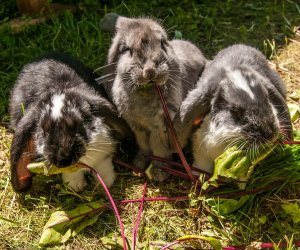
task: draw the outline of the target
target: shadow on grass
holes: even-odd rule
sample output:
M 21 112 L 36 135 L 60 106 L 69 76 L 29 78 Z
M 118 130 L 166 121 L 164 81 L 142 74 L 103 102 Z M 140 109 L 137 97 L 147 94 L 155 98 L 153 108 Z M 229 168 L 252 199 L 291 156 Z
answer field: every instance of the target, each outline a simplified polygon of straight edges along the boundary
M 257 0 L 253 1 L 243 0 L 229 0 L 193 1 L 185 0 L 180 2 L 173 0 L 139 1 L 135 0 L 127 1 L 84 0 L 80 1 L 65 0 L 60 2 L 76 4 L 80 9 L 74 16 L 70 13 L 58 18 L 54 17 L 45 23 L 27 28 L 17 34 L 4 28 L 0 30 L 1 43 L 0 48 L 0 115 L 7 113 L 7 102 L 10 90 L 22 66 L 43 52 L 54 49 L 65 51 L 79 58 L 90 67 L 94 68 L 104 64 L 110 41 L 110 35 L 102 33 L 99 29 L 99 21 L 106 12 L 115 12 L 127 16 L 150 16 L 161 21 L 168 32 L 170 38 L 174 38 L 176 30 L 178 36 L 196 43 L 204 52 L 207 57 L 211 57 L 219 50 L 231 44 L 238 43 L 245 43 L 256 47 L 263 51 L 268 56 L 273 54 L 277 46 L 286 44 L 286 37 L 293 37 L 293 29 L 300 21 L 300 9 L 296 1 L 274 0 Z M 4 22 L 11 18 L 16 16 L 16 5 L 14 1 L 4 1 L 0 10 L 0 22 Z

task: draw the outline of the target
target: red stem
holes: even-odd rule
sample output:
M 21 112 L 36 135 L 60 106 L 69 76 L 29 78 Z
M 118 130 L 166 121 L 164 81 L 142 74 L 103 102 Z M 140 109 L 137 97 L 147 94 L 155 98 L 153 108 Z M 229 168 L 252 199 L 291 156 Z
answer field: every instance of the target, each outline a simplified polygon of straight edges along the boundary
M 262 243 L 260 247 L 261 248 L 274 248 L 274 246 L 285 247 L 289 246 L 288 245 L 288 243 L 282 243 L 278 244 L 274 243 Z M 298 247 L 300 246 L 300 242 L 294 242 L 293 244 L 294 246 L 298 246 Z
M 127 250 L 127 244 L 125 235 L 124 231 L 124 227 L 119 213 L 116 205 L 112 196 L 109 191 L 109 190 L 101 177 L 96 170 L 91 167 L 87 166 L 89 165 L 84 165 L 87 167 L 95 174 L 96 174 L 97 177 L 106 193 L 109 199 L 115 214 L 119 223 L 120 228 L 121 232 L 121 236 L 123 241 L 123 249 L 126 250 Z
M 134 171 L 138 172 L 142 174 L 146 174 L 144 173 L 146 172 L 141 169 L 137 167 L 131 165 L 119 160 L 115 159 L 113 159 L 113 162 L 121 166 L 123 166 Z
M 132 245 L 132 249 L 135 250 L 136 248 L 136 243 L 138 232 L 139 225 L 143 209 L 145 198 L 147 188 L 147 184 L 145 181 L 143 188 L 143 192 L 140 204 L 140 206 L 139 210 L 138 215 L 135 226 L 133 229 L 133 234 Z
M 291 145 L 300 144 L 300 141 L 283 141 L 282 144 L 286 144 Z
M 238 247 L 232 246 L 225 246 L 227 247 L 222 247 L 222 250 L 243 250 L 246 248 L 243 246 L 236 246 Z
M 184 201 L 189 200 L 189 197 L 187 196 L 179 196 L 177 197 L 156 197 L 148 198 L 144 198 L 144 201 Z M 119 204 L 136 203 L 141 202 L 141 199 L 128 199 L 130 200 L 125 200 L 119 201 Z
M 180 243 L 180 241 L 175 241 L 173 242 L 168 244 L 160 249 L 161 250 L 169 249 L 170 247 L 176 244 Z
M 214 195 L 220 198 L 231 198 L 233 196 L 241 197 L 247 195 L 247 194 L 251 194 L 263 192 L 274 189 L 274 188 L 282 183 L 281 181 L 276 181 L 272 183 L 272 184 L 257 188 L 245 191 L 239 191 L 227 192 L 229 193 Z
M 150 159 L 160 161 L 171 165 L 180 167 L 184 167 L 182 163 L 180 163 L 173 161 L 162 158 L 157 156 L 150 155 L 146 155 L 144 156 Z M 194 166 L 189 166 L 193 171 L 205 174 L 205 176 L 206 174 L 209 178 L 212 174 L 206 171 L 199 168 L 193 167 Z
M 197 180 L 193 175 L 191 169 L 188 164 L 184 155 L 182 151 L 182 149 L 177 139 L 177 137 L 171 120 L 166 103 L 165 102 L 163 95 L 159 86 L 156 84 L 155 86 L 160 98 L 163 108 L 166 118 L 166 120 L 168 125 L 168 129 L 173 139 L 177 153 L 178 153 L 182 163 L 190 178 L 195 184 Z

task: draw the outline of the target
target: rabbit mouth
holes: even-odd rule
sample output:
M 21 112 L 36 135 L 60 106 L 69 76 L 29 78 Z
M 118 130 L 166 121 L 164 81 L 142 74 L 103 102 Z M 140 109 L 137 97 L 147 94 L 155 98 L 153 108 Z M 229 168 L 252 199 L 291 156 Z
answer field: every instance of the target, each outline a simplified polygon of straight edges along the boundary
M 146 91 L 153 88 L 155 84 L 155 82 L 151 81 L 149 81 L 149 82 L 141 84 L 138 84 L 138 88 L 136 88 L 140 91 Z

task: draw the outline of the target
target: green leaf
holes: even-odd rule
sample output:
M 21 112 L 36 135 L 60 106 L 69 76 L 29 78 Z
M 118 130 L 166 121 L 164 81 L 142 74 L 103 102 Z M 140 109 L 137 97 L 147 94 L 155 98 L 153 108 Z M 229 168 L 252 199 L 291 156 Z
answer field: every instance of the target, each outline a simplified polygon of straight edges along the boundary
M 292 99 L 295 100 L 299 100 L 300 98 L 300 90 L 295 90 L 288 96 Z
M 226 150 L 225 152 L 215 159 L 215 163 L 214 170 L 212 177 L 203 185 L 203 189 L 207 189 L 211 185 L 218 187 L 218 181 L 221 177 L 223 181 L 233 182 L 241 189 L 245 188 L 248 180 L 251 176 L 254 170 L 255 166 L 269 155 L 276 146 L 276 145 L 264 147 L 266 146 L 262 145 L 258 150 L 259 154 L 257 154 L 255 158 L 251 161 L 250 158 L 251 152 L 246 153 L 245 151 L 239 150 L 237 146 L 232 147 Z
M 183 36 L 181 31 L 176 30 L 174 36 L 175 39 L 179 39 L 179 40 L 183 39 Z
M 292 122 L 296 121 L 299 118 L 300 114 L 300 105 L 294 102 L 292 103 L 288 103 L 288 107 L 289 109 L 290 115 Z
M 214 198 L 206 199 L 207 204 L 209 205 L 214 212 L 222 216 L 225 215 L 229 214 L 237 210 L 245 204 L 245 202 L 250 198 L 248 197 L 250 196 L 247 195 L 243 196 L 239 199 L 215 199 Z
M 300 222 L 300 212 L 299 205 L 296 203 L 284 203 L 286 204 L 282 204 L 281 206 L 287 215 L 289 215 L 292 219 L 294 223 L 296 223 Z
M 222 248 L 221 242 L 218 240 L 212 237 L 203 236 L 199 235 L 186 235 L 179 238 L 175 240 L 177 241 L 181 241 L 194 240 L 203 240 L 207 242 L 216 250 L 221 250 Z
M 100 201 L 80 205 L 76 208 L 70 211 L 57 211 L 51 214 L 50 218 L 44 227 L 39 243 L 41 246 L 45 246 L 55 244 L 66 242 L 70 237 L 73 237 L 83 229 L 89 225 L 93 224 L 97 221 L 98 217 L 106 207 Z
M 27 168 L 30 172 L 38 174 L 49 175 L 53 175 L 63 173 L 75 172 L 83 167 L 80 163 L 66 167 L 62 168 L 59 168 L 53 165 L 48 166 L 45 162 L 38 162 L 34 163 L 31 163 L 27 165 Z
M 294 140 L 300 140 L 300 130 L 294 130 L 293 133 L 294 136 Z
M 121 237 L 116 237 L 113 236 L 109 237 L 102 237 L 101 240 L 103 245 L 108 249 L 115 249 L 115 250 L 119 249 L 123 249 L 123 241 Z
M 267 221 L 267 216 L 263 215 L 258 218 L 259 223 L 264 225 Z

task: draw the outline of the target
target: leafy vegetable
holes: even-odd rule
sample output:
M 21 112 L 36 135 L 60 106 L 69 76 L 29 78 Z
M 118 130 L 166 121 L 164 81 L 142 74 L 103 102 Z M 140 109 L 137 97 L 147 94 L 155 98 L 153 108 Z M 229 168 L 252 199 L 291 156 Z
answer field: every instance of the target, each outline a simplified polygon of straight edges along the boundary
M 254 170 L 254 168 L 257 164 L 268 156 L 277 145 L 271 146 L 261 146 L 258 150 L 259 154 L 257 154 L 252 160 L 250 156 L 251 152 L 247 153 L 243 150 L 239 150 L 237 146 L 234 146 L 228 149 L 222 154 L 217 158 L 215 160 L 214 172 L 212 177 L 203 185 L 203 189 L 207 189 L 210 185 L 217 186 L 219 185 L 218 181 L 222 176 L 222 181 L 225 177 L 225 180 L 237 181 L 237 186 L 241 189 L 245 188 L 247 181 L 250 177 Z
M 288 103 L 288 106 L 292 122 L 295 122 L 300 116 L 300 105 L 295 102 L 291 103 Z
M 153 169 L 153 165 L 152 162 L 146 170 L 145 173 L 150 180 L 154 179 L 153 178 L 151 173 L 152 167 Z
M 49 168 L 45 162 L 39 162 L 37 163 L 31 163 L 27 165 L 28 170 L 33 173 L 47 175 L 51 175 L 63 173 L 74 172 L 80 169 L 81 168 L 85 166 L 79 163 L 75 165 L 69 166 L 70 167 L 59 168 L 53 165 L 52 164 Z
M 185 235 L 177 239 L 173 242 L 161 248 L 161 250 L 170 249 L 170 247 L 174 245 L 184 241 L 197 240 L 203 240 L 207 242 L 216 250 L 221 250 L 222 248 L 221 242 L 218 240 L 212 237 L 197 235 Z
M 96 222 L 99 216 L 107 206 L 98 201 L 80 205 L 76 208 L 72 210 L 67 212 L 63 211 L 57 211 L 51 214 L 50 218 L 44 227 L 39 243 L 40 245 L 45 246 L 60 243 L 66 242 L 70 237 L 73 237 L 83 229 L 88 226 Z
M 177 239 L 176 241 L 181 241 L 197 239 L 199 240 L 203 240 L 207 242 L 216 250 L 220 250 L 222 249 L 222 245 L 221 245 L 220 241 L 212 237 L 203 236 L 199 235 L 187 235 L 183 236 Z
M 154 84 L 151 82 L 146 84 L 140 85 L 138 86 L 138 90 L 141 91 L 147 91 L 154 88 Z
M 237 210 L 245 204 L 245 202 L 250 198 L 248 197 L 250 196 L 246 195 L 237 200 L 233 199 L 228 199 L 222 198 L 218 199 L 214 198 L 209 198 L 205 200 L 207 203 L 216 214 L 223 216 L 227 214 L 229 214 Z
M 117 237 L 113 235 L 108 235 L 110 236 L 101 237 L 102 244 L 107 248 L 105 249 L 113 249 L 115 250 L 120 249 L 124 249 L 123 246 L 123 242 L 122 237 Z
M 281 206 L 287 215 L 289 215 L 292 219 L 294 223 L 296 223 L 300 222 L 300 209 L 298 204 L 296 203 L 284 203 L 286 204 L 282 204 Z

